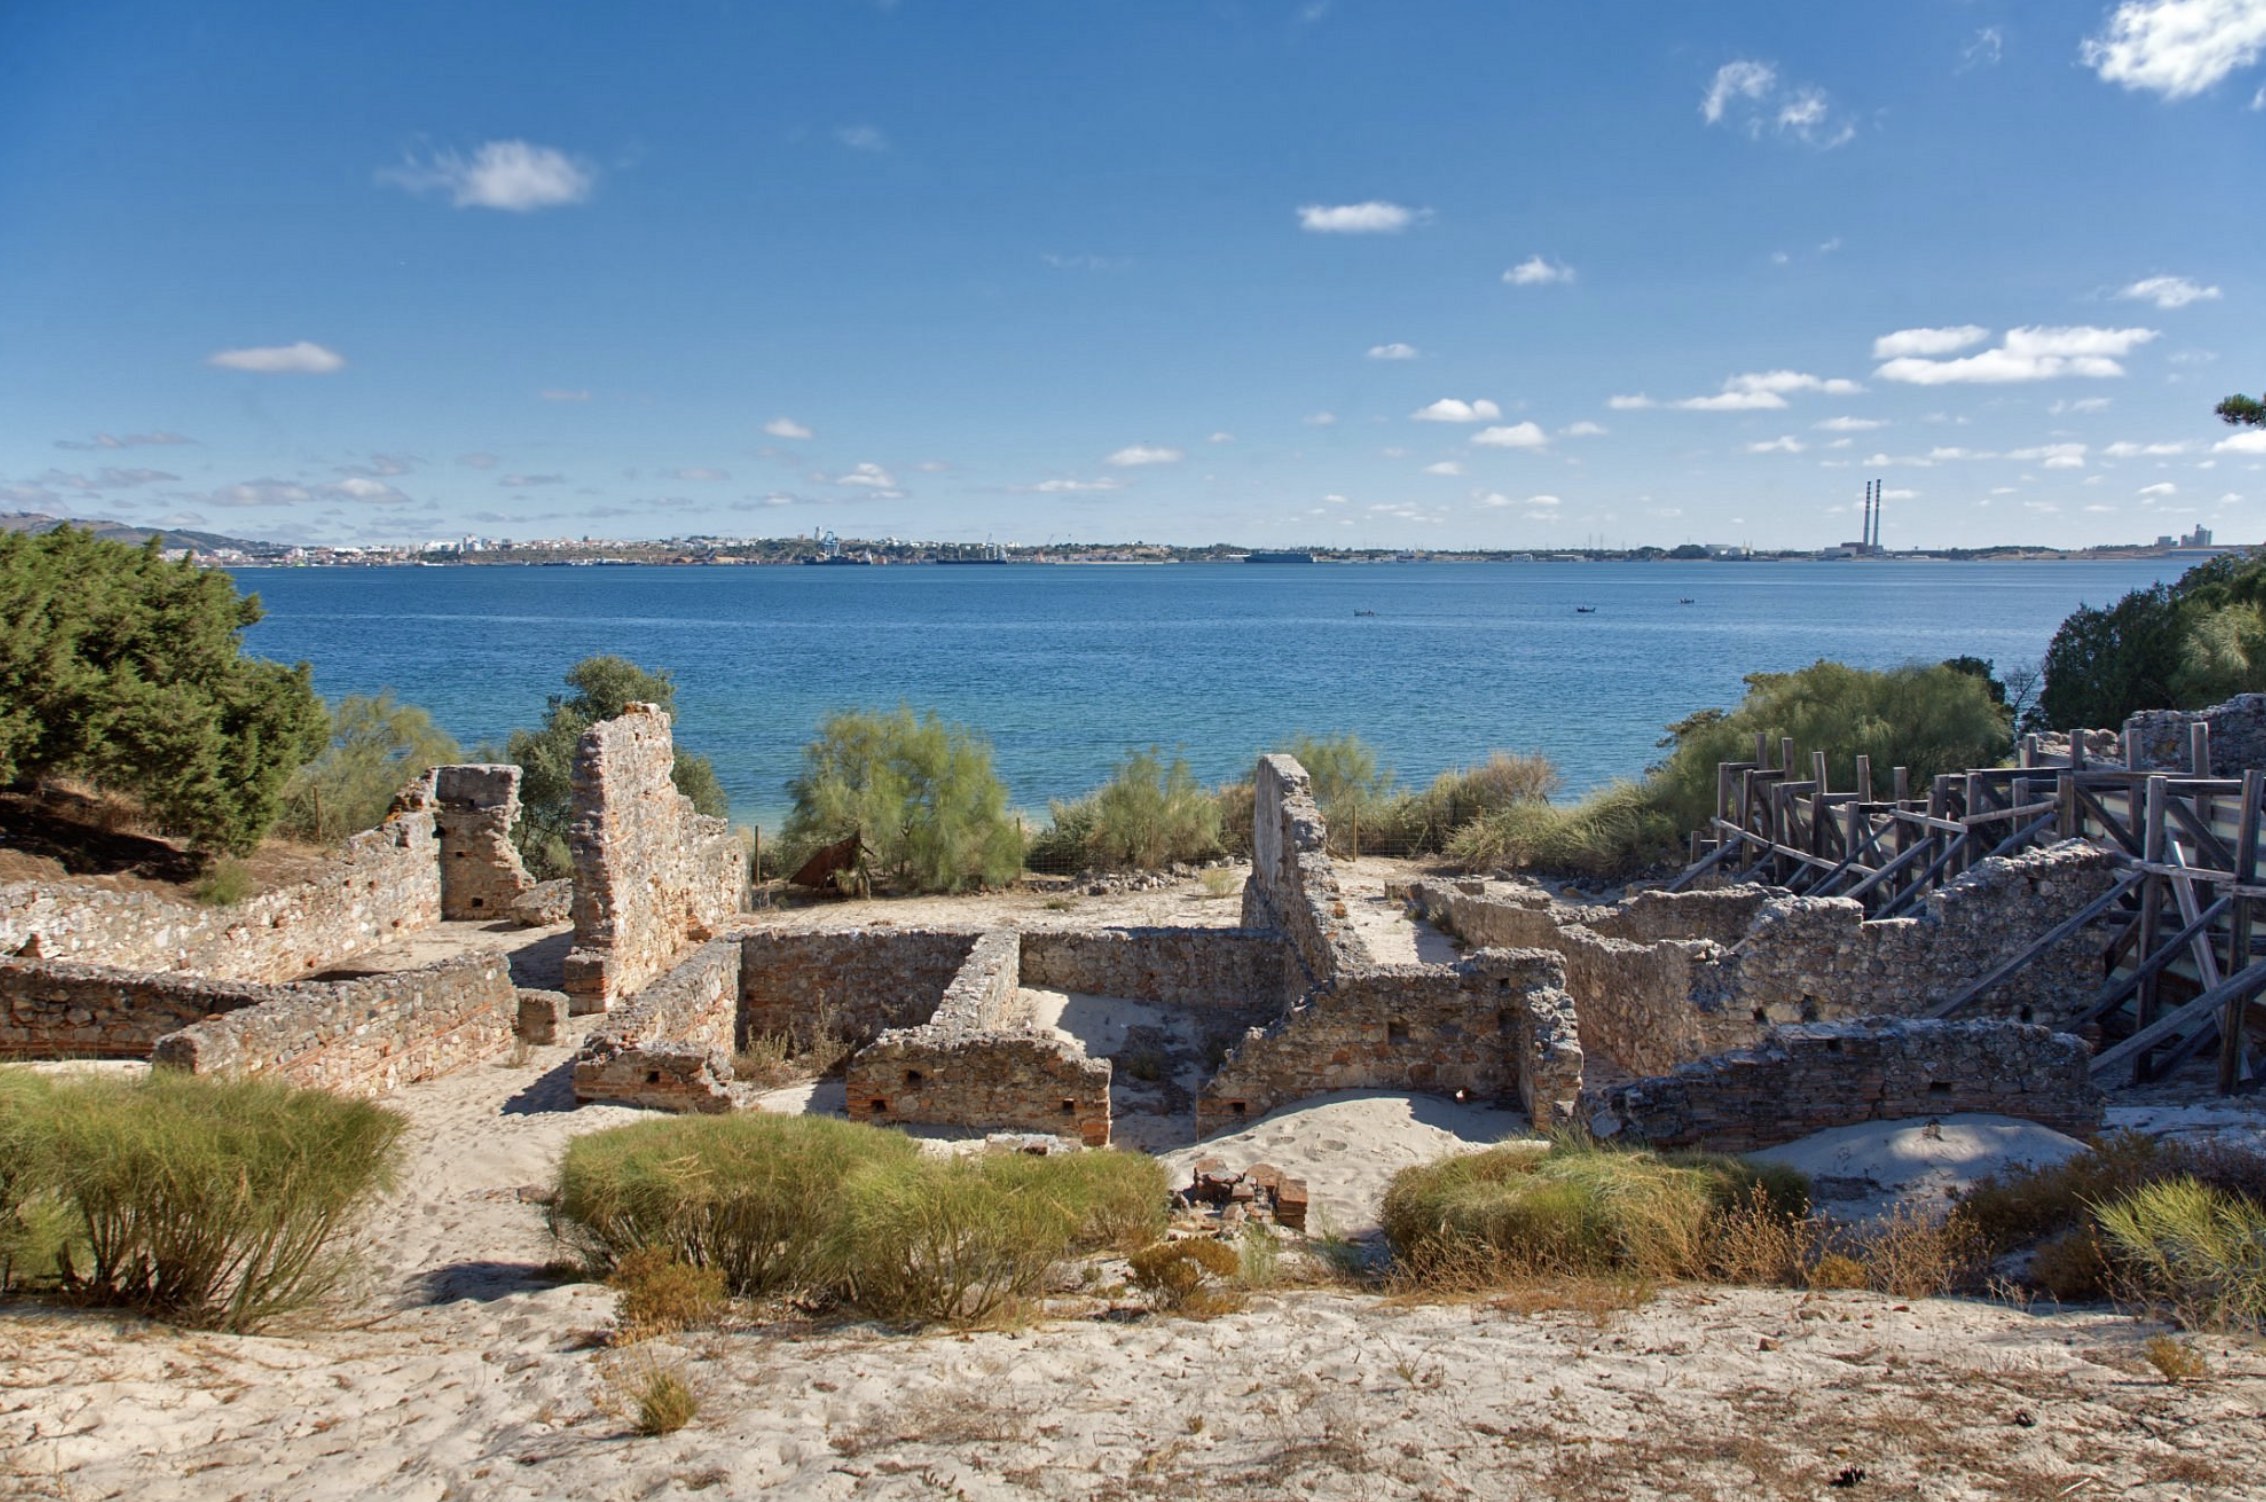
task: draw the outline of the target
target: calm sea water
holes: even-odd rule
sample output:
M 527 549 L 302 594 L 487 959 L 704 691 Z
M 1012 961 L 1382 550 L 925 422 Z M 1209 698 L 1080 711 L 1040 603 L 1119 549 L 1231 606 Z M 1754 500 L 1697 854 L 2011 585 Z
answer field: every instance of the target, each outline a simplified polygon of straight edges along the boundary
M 1029 809 L 1094 787 L 1129 747 L 1179 747 L 1207 781 L 1243 774 L 1256 753 L 1295 731 L 1360 733 L 1408 783 L 1502 747 L 1550 755 L 1574 792 L 1643 769 L 1668 721 L 1740 698 L 1742 675 L 1833 658 L 1873 668 L 1973 653 L 2004 666 L 2037 659 L 2066 612 L 2178 574 L 2176 560 L 2049 563 L 1556 564 L 925 568 L 478 567 L 239 571 L 268 609 L 248 644 L 273 659 L 310 661 L 324 695 L 396 690 L 469 746 L 538 722 L 566 667 L 589 654 L 615 653 L 676 676 L 679 743 L 712 756 L 740 818 L 776 826 L 803 745 L 824 713 L 845 706 L 932 708 L 987 734 L 1015 802 Z

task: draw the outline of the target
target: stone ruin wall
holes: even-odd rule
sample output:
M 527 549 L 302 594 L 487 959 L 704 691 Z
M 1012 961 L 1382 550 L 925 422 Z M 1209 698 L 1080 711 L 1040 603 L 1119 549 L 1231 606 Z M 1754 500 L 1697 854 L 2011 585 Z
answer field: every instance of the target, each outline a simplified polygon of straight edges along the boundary
M 441 917 L 446 920 L 509 919 L 517 900 L 536 885 L 511 840 L 511 830 L 521 815 L 520 786 L 522 774 L 518 766 L 465 764 L 434 767 L 428 781 L 440 865 Z
M 701 815 L 671 781 L 674 757 L 669 715 L 652 704 L 630 704 L 620 717 L 590 726 L 578 743 L 573 772 L 574 945 L 565 962 L 565 988 L 579 1011 L 600 1011 L 671 969 L 687 949 L 721 931 L 741 908 L 747 880 L 747 854 L 725 821 Z
M 159 1038 L 213 1016 L 253 1007 L 276 998 L 276 987 L 249 982 L 219 981 L 63 961 L 0 959 L 0 1060 L 97 1059 L 147 1059 Z
M 1269 1028 L 1250 1031 L 1199 1094 L 1196 1109 L 1199 1137 L 1307 1097 L 1349 1089 L 1385 1089 L 1461 1095 L 1481 1101 L 1521 1100 L 1540 1126 L 1563 1121 L 1580 1086 L 1581 1055 L 1558 957 L 1533 951 L 1484 951 L 1454 965 L 1368 966 L 1308 995 Z
M 2090 1079 L 2088 1051 L 2079 1039 L 2036 1026 L 2000 1022 L 1869 1019 L 1778 1027 L 1757 1046 L 1686 1064 L 1668 1075 L 1625 1083 L 1585 1095 L 1581 1111 L 1592 1132 L 1604 1138 L 1624 1137 L 1664 1148 L 1702 1146 L 1713 1151 L 1744 1152 L 1792 1141 L 1828 1128 L 1862 1122 L 1978 1112 L 2014 1115 L 2080 1138 L 2095 1135 L 2103 1121 L 2103 1095 Z
M 375 1095 L 467 1068 L 510 1047 L 519 1004 L 504 955 L 460 956 L 421 968 L 345 980 L 277 986 L 262 1003 L 199 1022 L 156 1040 L 149 1057 L 157 1067 L 277 1078 L 294 1085 L 360 1096 Z
M 917 1027 L 890 1029 L 849 1059 L 845 1099 L 852 1121 L 1035 1131 L 1077 1137 L 1088 1146 L 1107 1146 L 1111 1134 L 1110 1062 L 1090 1058 L 1075 1040 L 1017 1023 L 1016 1004 L 1021 983 L 1021 936 L 1000 930 L 977 937 L 929 1021 Z
M 1024 986 L 1076 993 L 1141 1000 L 1173 1007 L 1240 1016 L 1262 1023 L 1280 1010 L 1284 961 L 1281 935 L 1268 930 L 1122 927 L 1097 930 L 1033 930 L 1021 934 L 1021 975 Z
M 2247 693 L 2202 710 L 2157 710 L 2137 712 L 2125 721 L 2125 730 L 2138 733 L 2140 748 L 2139 765 L 2146 770 L 2185 774 L 2190 768 L 2190 727 L 2198 722 L 2208 726 L 2213 775 L 2238 777 L 2243 770 L 2266 767 L 2266 694 Z M 2102 759 L 2122 762 L 2122 748 L 2111 746 Z
M 739 1029 L 744 949 L 739 937 L 729 936 L 707 941 L 670 972 L 613 1012 L 586 1038 L 571 1068 L 576 1102 L 599 1101 L 683 1112 L 716 1113 L 732 1110 L 733 1054 Z
M 192 974 L 214 980 L 268 983 L 293 980 L 332 968 L 352 956 L 438 922 L 442 913 L 439 850 L 432 810 L 413 799 L 421 784 L 413 784 L 404 806 L 377 828 L 353 835 L 306 880 L 223 907 L 175 901 L 146 891 L 112 891 L 71 883 L 27 882 L 0 887 L 0 954 L 102 965 L 124 970 Z
M 805 1041 L 821 1029 L 862 1046 L 888 1029 L 917 1026 L 928 1021 L 968 957 L 978 934 L 974 931 L 861 929 L 810 933 L 751 932 L 745 935 L 739 1016 L 741 1042 L 768 1036 Z
M 1310 776 L 1295 759 L 1282 753 L 1260 757 L 1254 772 L 1253 870 L 1244 887 L 1242 922 L 1244 929 L 1269 929 L 1283 935 L 1287 951 L 1282 993 L 1288 1002 L 1314 988 L 1331 984 L 1340 972 L 1369 964 L 1367 947 L 1346 920 L 1346 906 L 1327 847 L 1327 826 L 1313 795 Z

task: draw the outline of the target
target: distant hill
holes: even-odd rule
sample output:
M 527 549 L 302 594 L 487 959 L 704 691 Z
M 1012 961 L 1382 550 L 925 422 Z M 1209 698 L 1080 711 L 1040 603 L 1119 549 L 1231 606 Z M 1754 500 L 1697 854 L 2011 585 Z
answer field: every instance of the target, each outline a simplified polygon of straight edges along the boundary
M 234 549 L 250 553 L 275 552 L 281 545 L 188 529 L 153 529 L 108 519 L 60 518 L 40 513 L 0 513 L 0 532 L 43 533 L 65 525 L 76 526 L 100 538 L 138 545 L 152 535 L 162 535 L 169 545 L 185 546 L 198 551 Z

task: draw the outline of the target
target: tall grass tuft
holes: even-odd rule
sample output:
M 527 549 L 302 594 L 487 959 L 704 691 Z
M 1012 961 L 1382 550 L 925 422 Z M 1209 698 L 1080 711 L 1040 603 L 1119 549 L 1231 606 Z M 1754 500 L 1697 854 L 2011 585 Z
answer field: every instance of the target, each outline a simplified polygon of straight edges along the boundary
M 829 1272 L 821 1251 L 840 1211 L 840 1184 L 862 1165 L 907 1165 L 918 1155 L 914 1142 L 900 1134 L 826 1118 L 741 1114 L 652 1120 L 577 1137 L 562 1155 L 551 1211 L 553 1230 L 597 1271 L 611 1273 L 632 1253 L 663 1249 L 691 1267 L 719 1269 L 732 1293 L 742 1296 L 801 1291 L 826 1282 Z
M 375 1105 L 262 1080 L 225 1080 L 160 1071 L 136 1083 L 94 1078 L 57 1084 L 48 1102 L 46 1134 L 54 1190 L 78 1220 L 92 1268 L 65 1280 L 91 1301 L 125 1306 L 175 1320 L 243 1332 L 310 1303 L 330 1288 L 340 1267 L 333 1244 L 352 1218 L 394 1180 L 405 1120 Z
M 1069 1250 L 1074 1253 L 1108 1251 L 1129 1252 L 1161 1239 L 1168 1220 L 1169 1178 L 1161 1162 L 1144 1153 L 1107 1149 L 1041 1157 L 1016 1153 L 983 1159 L 987 1180 L 1001 1192 L 1039 1195 L 1057 1207 L 1071 1222 Z
M 47 1139 L 47 1120 L 54 1092 L 52 1082 L 44 1075 L 26 1069 L 0 1068 L 0 1293 L 8 1292 L 27 1276 L 53 1271 L 53 1257 L 63 1233 L 58 1224 L 51 1188 L 53 1154 Z
M 1034 1177 L 1001 1171 L 1002 1159 L 865 1163 L 839 1186 L 840 1209 L 825 1254 L 853 1306 L 885 1320 L 977 1324 L 994 1320 L 1040 1290 L 1052 1268 L 1072 1250 L 1079 1222 L 1074 1210 L 1043 1191 Z
M 1461 826 L 1445 841 L 1444 852 L 1461 868 L 1473 871 L 1531 868 L 1593 876 L 1628 875 L 1672 853 L 1677 830 L 1673 820 L 1656 807 L 1644 786 L 1618 782 L 1569 807 L 1530 800 L 1507 803 Z
M 2097 1219 L 2116 1266 L 2140 1299 L 2162 1308 L 2191 1329 L 2266 1331 L 2266 1209 L 2246 1198 L 2185 1178 L 2148 1184 L 2097 1210 Z

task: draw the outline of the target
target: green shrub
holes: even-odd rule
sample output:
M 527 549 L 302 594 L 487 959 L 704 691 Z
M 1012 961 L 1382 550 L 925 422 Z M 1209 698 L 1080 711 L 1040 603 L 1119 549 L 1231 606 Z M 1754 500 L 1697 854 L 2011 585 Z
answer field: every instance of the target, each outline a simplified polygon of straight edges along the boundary
M 257 597 L 240 597 L 228 573 L 163 559 L 156 536 L 141 548 L 99 539 L 71 526 L 40 534 L 0 533 L 0 784 L 41 777 L 78 776 L 104 789 L 133 794 L 164 828 L 212 849 L 247 854 L 275 822 L 286 780 L 323 745 L 327 722 L 306 664 L 288 667 L 242 653 L 240 634 L 262 617 Z
M 1212 795 L 1219 810 L 1219 824 L 1223 850 L 1228 856 L 1247 859 L 1251 855 L 1256 815 L 1256 785 L 1248 778 L 1216 786 Z
M 1153 1244 L 1133 1253 L 1129 1259 L 1130 1282 L 1156 1307 L 1204 1317 L 1233 1311 L 1242 1304 L 1241 1290 L 1232 1283 L 1242 1271 L 1242 1259 L 1234 1248 L 1215 1238 L 1198 1237 Z
M 2266 1331 L 2266 1206 L 2186 1177 L 2143 1186 L 2095 1211 L 2116 1272 L 2128 1280 L 2135 1295 L 2164 1309 L 2191 1329 Z
M 1005 1154 L 983 1159 L 989 1181 L 1006 1192 L 1040 1194 L 1071 1219 L 1070 1252 L 1129 1251 L 1159 1240 L 1168 1220 L 1170 1184 L 1162 1163 L 1144 1153 L 1111 1149 L 1042 1156 Z
M 1983 1178 L 1962 1197 L 1959 1211 L 1980 1230 L 1994 1256 L 2070 1231 L 2091 1226 L 2094 1210 L 2147 1185 L 2185 1177 L 2266 1204 L 2266 1156 L 2213 1143 L 2198 1144 L 2125 1130 L 2107 1133 L 2092 1150 L 2076 1153 L 2057 1164 L 2013 1170 Z
M 975 1324 L 992 1320 L 1034 1294 L 1073 1246 L 1080 1224 L 1075 1209 L 1043 1191 L 1041 1177 L 1001 1167 L 1012 1159 L 953 1159 L 866 1164 L 848 1176 L 838 1191 L 842 1205 L 828 1257 L 855 1308 L 886 1320 Z
M 195 901 L 212 906 L 235 906 L 252 896 L 258 887 L 249 867 L 239 859 L 225 856 L 213 861 L 190 889 Z
M 804 751 L 804 771 L 787 785 L 795 802 L 782 835 L 788 862 L 854 833 L 863 837 L 876 867 L 917 892 L 956 892 L 972 885 L 1005 885 L 1023 868 L 1022 825 L 1008 812 L 1005 788 L 994 772 L 989 745 L 968 729 L 901 707 L 893 712 L 842 711 L 828 716 Z
M 644 1437 L 658 1437 L 680 1431 L 698 1416 L 700 1405 L 697 1393 L 679 1370 L 655 1366 L 641 1371 L 629 1379 L 629 1390 L 634 1402 L 634 1419 L 636 1431 Z
M 1388 826 L 1394 776 L 1392 770 L 1379 768 L 1374 750 L 1353 733 L 1341 733 L 1319 738 L 1301 731 L 1278 749 L 1296 758 L 1310 776 L 1314 796 L 1328 824 L 1332 853 L 1357 853 L 1365 825 Z
M 305 1305 L 327 1291 L 339 1269 L 332 1245 L 351 1219 L 394 1179 L 405 1120 L 375 1105 L 261 1080 L 224 1080 L 159 1070 L 137 1083 L 98 1078 L 57 1083 L 49 1100 L 47 1130 L 55 1191 L 75 1216 L 92 1264 L 87 1274 L 67 1279 L 87 1298 L 186 1322 L 242 1331 Z
M 294 774 L 284 791 L 280 828 L 304 840 L 330 843 L 383 822 L 399 790 L 433 766 L 459 761 L 462 752 L 455 740 L 437 727 L 423 708 L 395 702 L 390 689 L 375 696 L 346 695 L 331 710 L 331 738 L 324 750 Z
M 1050 821 L 1045 828 L 1027 835 L 1024 862 L 1027 869 L 1040 872 L 1072 873 L 1085 869 L 1092 862 L 1087 846 L 1094 827 L 1096 801 L 1093 794 L 1073 800 L 1054 800 L 1049 803 Z
M 1800 1176 L 1715 1155 L 1654 1153 L 1564 1139 L 1543 1150 L 1511 1144 L 1404 1169 L 1393 1178 L 1383 1202 L 1381 1223 L 1400 1270 L 1422 1282 L 1487 1282 L 1509 1277 L 1631 1275 L 1651 1279 L 1704 1277 L 1717 1267 L 1718 1222 L 1729 1211 L 1751 1212 L 1759 1204 L 1790 1220 L 1807 1213 L 1806 1189 Z
M 1856 755 L 1867 754 L 1878 779 L 1902 764 L 1920 787 L 1935 774 L 1997 763 L 2010 747 L 2010 721 L 1985 680 L 1948 666 L 1909 666 L 1876 672 L 1825 660 L 1792 673 L 1748 675 L 1746 698 L 1732 711 L 1707 710 L 1669 726 L 1670 755 L 1650 771 L 1645 787 L 1651 805 L 1670 818 L 1672 835 L 1698 828 L 1714 814 L 1718 762 L 1752 760 L 1756 733 L 1764 734 L 1774 756 L 1782 737 L 1793 737 L 1800 755 L 1825 751 L 1833 784 L 1844 789 L 1854 784 Z M 1808 776 L 1806 760 L 1796 776 Z
M 1116 768 L 1110 781 L 1093 795 L 1091 821 L 1085 837 L 1086 851 L 1097 866 L 1157 869 L 1171 864 L 1205 858 L 1220 850 L 1220 809 L 1216 800 L 1201 787 L 1184 759 L 1176 755 L 1168 764 L 1155 747 L 1128 755 Z
M 1389 833 L 1395 844 L 1413 854 L 1443 851 L 1457 831 L 1512 807 L 1545 805 L 1563 780 L 1547 756 L 1493 751 L 1479 767 L 1444 770 L 1425 790 L 1392 800 L 1379 819 L 1379 835 Z
M 1636 784 L 1616 783 L 1569 807 L 1539 802 L 1514 802 L 1484 814 L 1456 830 L 1443 846 L 1445 855 L 1464 870 L 1527 869 L 1601 877 L 1627 876 L 1675 853 L 1676 823 L 1656 807 L 1648 790 Z
M 831 1273 L 821 1254 L 840 1212 L 839 1185 L 860 1165 L 909 1163 L 918 1152 L 903 1134 L 826 1118 L 745 1114 L 657 1119 L 589 1134 L 573 1139 L 562 1156 L 551 1211 L 553 1230 L 597 1271 L 611 1272 L 636 1251 L 664 1249 L 689 1266 L 721 1270 L 732 1293 L 742 1296 L 800 1292 L 826 1285 Z
M 620 716 L 630 702 L 652 703 L 673 714 L 675 710 L 675 686 L 668 672 L 649 672 L 618 656 L 600 655 L 577 662 L 564 676 L 572 694 L 551 696 L 541 729 L 512 731 L 500 759 L 521 766 L 523 815 L 515 837 L 528 869 L 541 880 L 572 875 L 568 838 L 572 815 L 572 767 L 580 737 L 593 724 Z M 729 802 L 709 760 L 676 747 L 672 781 L 702 815 L 728 816 Z
M 26 1069 L 0 1068 L 0 1293 L 8 1292 L 27 1276 L 52 1271 L 52 1258 L 60 1240 L 51 1191 L 53 1156 L 47 1136 L 53 1089 L 48 1076 Z

